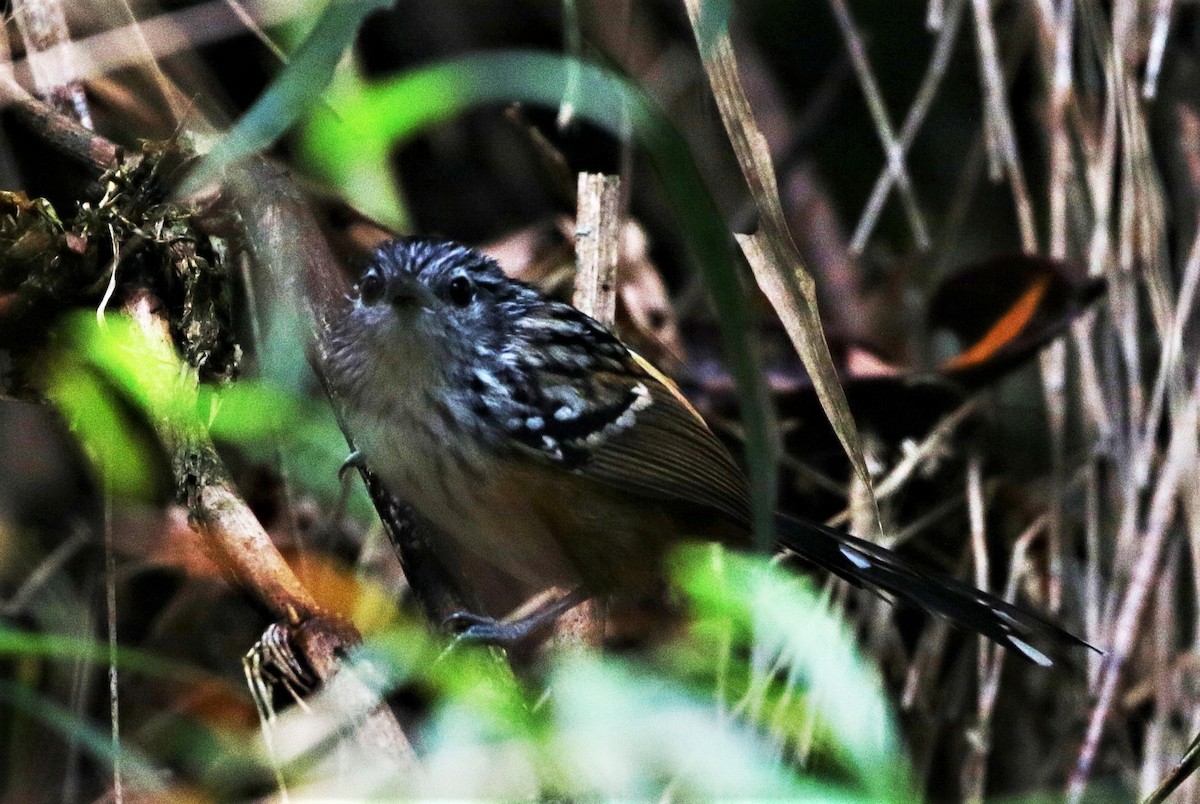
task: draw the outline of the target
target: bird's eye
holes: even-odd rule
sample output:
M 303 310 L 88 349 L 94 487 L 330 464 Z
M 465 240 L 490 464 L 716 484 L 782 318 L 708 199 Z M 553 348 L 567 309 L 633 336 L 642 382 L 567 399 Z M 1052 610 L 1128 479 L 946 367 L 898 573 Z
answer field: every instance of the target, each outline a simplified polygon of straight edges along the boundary
M 450 301 L 457 306 L 464 307 L 470 304 L 474 297 L 474 289 L 472 281 L 468 277 L 461 275 L 453 277 L 449 284 L 448 291 Z
M 385 289 L 385 280 L 377 267 L 373 266 L 366 270 L 359 283 L 359 291 L 362 302 L 367 305 L 373 305 L 382 299 Z

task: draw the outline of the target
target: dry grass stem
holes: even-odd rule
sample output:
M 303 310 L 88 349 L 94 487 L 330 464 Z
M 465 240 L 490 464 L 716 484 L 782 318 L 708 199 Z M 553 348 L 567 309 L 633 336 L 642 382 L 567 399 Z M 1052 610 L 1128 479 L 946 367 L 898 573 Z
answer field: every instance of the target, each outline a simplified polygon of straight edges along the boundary
M 950 64 L 957 38 L 958 29 L 967 0 L 949 0 L 949 8 L 938 11 L 946 15 L 938 18 L 938 36 L 930 62 L 913 103 L 906 117 L 897 141 L 898 156 L 901 166 L 935 98 Z M 871 194 L 857 225 L 850 246 L 853 253 L 860 253 L 864 250 L 890 192 L 900 174 L 893 170 L 890 163 L 877 178 Z
M 1143 97 L 1148 100 L 1154 99 L 1157 93 L 1157 86 L 1168 35 L 1174 0 L 1157 0 L 1154 15 L 1154 24 L 1151 36 L 1142 91 Z
M 844 40 L 883 148 L 888 171 L 898 188 L 905 214 L 912 230 L 916 246 L 919 251 L 927 251 L 932 243 L 904 161 L 908 144 L 896 137 L 883 98 L 866 52 L 866 46 L 844 0 L 830 0 L 831 7 Z M 871 220 L 865 231 L 861 222 L 852 243 L 852 249 L 860 252 L 878 213 L 870 216 L 870 203 L 862 218 Z M 940 76 L 931 67 L 930 82 L 940 81 Z M 952 47 L 954 33 L 952 29 L 946 47 Z M 877 205 L 882 209 L 882 200 L 887 197 L 884 190 Z M 919 124 L 918 119 L 913 126 L 913 136 Z M 929 92 L 931 99 L 937 83 Z M 916 119 L 911 112 L 910 119 Z
M 243 33 L 245 29 L 243 18 L 248 16 L 264 28 L 278 25 L 306 13 L 305 5 L 274 0 L 245 0 L 237 14 L 231 10 L 226 0 L 210 0 L 195 6 L 154 16 L 120 27 L 70 41 L 70 59 L 63 61 L 58 56 L 65 45 L 57 45 L 46 54 L 50 57 L 38 67 L 46 86 L 63 85 L 91 79 L 115 72 L 121 68 L 146 64 L 148 59 L 159 60 Z M 32 74 L 34 67 L 26 57 L 12 64 L 18 75 Z M 130 41 L 140 45 L 130 48 Z M 179 99 L 172 97 L 173 106 Z M 144 41 L 148 50 L 141 46 Z
M 999 56 L 999 48 L 991 16 L 991 0 L 972 0 L 974 11 L 980 58 L 980 70 L 984 85 L 984 127 L 993 179 L 1000 179 L 1002 165 L 1013 193 L 1023 251 L 1031 254 L 1037 252 L 1037 236 L 1032 204 L 1025 180 L 1013 123 L 1009 112 L 1004 79 Z
M 760 216 L 759 231 L 752 235 L 735 235 L 761 289 L 775 308 L 812 381 L 819 400 L 859 478 L 870 488 L 871 476 L 863 456 L 862 443 L 831 358 L 818 311 L 815 282 L 806 269 L 787 228 L 769 150 L 765 138 L 756 123 L 740 79 L 728 30 L 706 30 L 714 21 L 702 18 L 701 0 L 685 0 L 693 32 L 701 50 L 701 58 L 724 125 Z M 871 508 L 877 508 L 872 495 Z
M 1123 670 L 1139 633 L 1139 621 L 1155 582 L 1155 573 L 1159 564 L 1168 529 L 1174 514 L 1177 495 L 1182 477 L 1193 471 L 1193 464 L 1196 458 L 1197 410 L 1200 405 L 1200 377 L 1184 411 L 1176 420 L 1170 443 L 1153 495 L 1130 580 L 1116 617 L 1108 656 L 1102 671 L 1096 705 L 1091 715 L 1082 749 L 1069 781 L 1068 796 L 1071 802 L 1080 802 L 1090 776 L 1106 723 L 1117 694 Z
M 1051 257 L 1062 260 L 1067 257 L 1068 241 L 1067 200 L 1074 173 L 1067 124 L 1067 111 L 1073 88 L 1072 54 L 1074 23 L 1074 0 L 1062 0 L 1058 15 L 1040 18 L 1043 29 L 1050 27 L 1050 34 L 1042 37 L 1054 47 L 1051 55 L 1052 73 L 1048 120 L 1050 132 L 1050 235 L 1049 249 Z M 1048 532 L 1048 596 L 1050 609 L 1058 612 L 1062 607 L 1063 589 L 1062 485 L 1065 472 L 1065 453 L 1067 402 L 1067 342 L 1060 340 L 1046 348 L 1039 357 L 1051 450 L 1050 517 Z

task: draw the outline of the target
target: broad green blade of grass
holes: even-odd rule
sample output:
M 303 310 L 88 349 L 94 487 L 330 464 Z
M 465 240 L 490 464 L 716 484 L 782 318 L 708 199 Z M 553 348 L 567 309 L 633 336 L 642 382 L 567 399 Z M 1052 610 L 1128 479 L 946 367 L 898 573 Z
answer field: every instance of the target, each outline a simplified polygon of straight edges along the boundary
M 33 656 L 57 660 L 71 660 L 82 659 L 104 665 L 109 663 L 110 656 L 108 644 L 103 641 L 53 634 L 27 632 L 0 625 L 0 656 Z M 177 662 L 160 658 L 132 648 L 118 647 L 115 660 L 121 669 L 148 675 L 162 676 L 182 681 L 211 679 L 208 674 L 196 668 Z
M 242 158 L 261 151 L 273 144 L 319 99 L 332 80 L 339 61 L 352 42 L 364 18 L 373 11 L 390 6 L 390 0 L 330 0 L 316 23 L 279 75 L 235 125 L 212 149 L 203 163 L 180 189 L 180 194 L 187 195 L 215 178 L 224 167 Z
M 707 283 L 721 325 L 727 359 L 738 386 L 744 422 L 757 528 L 762 545 L 771 542 L 777 442 L 773 416 L 750 338 L 753 323 L 750 306 L 734 266 L 729 233 L 691 155 L 685 139 L 646 94 L 608 69 L 555 54 L 523 51 L 502 51 L 467 56 L 426 67 L 362 88 L 347 96 L 329 98 L 335 114 L 318 108 L 305 130 L 303 150 L 309 163 L 331 180 L 351 202 L 357 199 L 355 189 L 365 171 L 373 171 L 398 143 L 480 104 L 519 102 L 557 107 L 570 86 L 576 115 L 621 136 L 620 123 L 627 114 L 638 142 L 644 148 L 673 203 L 690 256 Z M 367 213 L 387 217 L 368 208 Z

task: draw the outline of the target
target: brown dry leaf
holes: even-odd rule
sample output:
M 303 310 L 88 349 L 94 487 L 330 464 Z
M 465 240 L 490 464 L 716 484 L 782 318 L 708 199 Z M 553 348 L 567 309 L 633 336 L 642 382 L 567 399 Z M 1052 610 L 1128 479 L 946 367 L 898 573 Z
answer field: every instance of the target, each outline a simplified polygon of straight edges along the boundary
M 759 230 L 751 235 L 735 234 L 759 285 L 776 310 L 809 373 L 821 405 L 866 491 L 864 498 L 875 522 L 880 521 L 858 431 L 838 379 L 820 321 L 814 280 L 806 268 L 787 229 L 767 143 L 754 118 L 738 72 L 736 59 L 725 21 L 702 16 L 702 0 L 685 0 L 687 11 L 719 112 L 756 206 L 760 219 Z
M 635 221 L 626 221 L 622 227 L 618 271 L 618 329 L 639 343 L 639 350 L 657 365 L 670 373 L 672 369 L 685 363 L 686 356 L 677 320 L 661 275 L 649 256 L 649 240 L 643 228 Z
M 224 576 L 202 546 L 201 536 L 189 525 L 187 509 L 179 505 L 170 505 L 163 513 L 147 508 L 130 508 L 120 512 L 114 532 L 115 546 L 119 555 L 135 559 L 143 565 L 175 570 L 192 579 L 199 579 L 224 584 Z
M 395 590 L 361 577 L 350 567 L 344 565 L 334 558 L 312 550 L 289 551 L 288 561 L 299 579 L 324 611 L 337 612 L 348 619 L 361 633 L 369 635 L 382 631 L 396 623 L 400 615 Z
M 575 275 L 574 248 L 574 220 L 567 215 L 552 219 L 546 219 L 514 231 L 498 239 L 479 246 L 480 250 L 498 262 L 508 276 L 538 286 L 542 291 L 555 298 L 569 298 Z

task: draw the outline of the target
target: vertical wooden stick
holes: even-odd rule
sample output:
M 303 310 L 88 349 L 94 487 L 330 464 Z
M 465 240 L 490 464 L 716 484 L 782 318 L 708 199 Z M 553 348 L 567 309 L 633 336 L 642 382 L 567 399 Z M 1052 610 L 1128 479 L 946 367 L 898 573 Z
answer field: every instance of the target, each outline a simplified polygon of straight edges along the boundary
M 577 269 L 573 299 L 575 306 L 610 328 L 615 321 L 617 264 L 620 251 L 619 177 L 614 175 L 579 173 L 577 187 L 576 261 Z M 592 599 L 571 610 L 557 622 L 554 641 L 556 647 L 600 646 L 606 628 L 602 601 Z
M 611 175 L 580 173 L 578 179 L 578 197 L 576 239 L 576 260 L 577 270 L 574 293 L 574 305 L 604 325 L 611 327 L 615 319 L 616 297 L 616 273 L 620 242 L 619 197 L 620 177 Z

